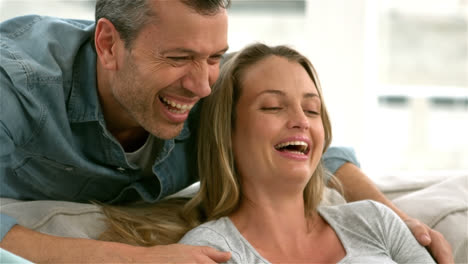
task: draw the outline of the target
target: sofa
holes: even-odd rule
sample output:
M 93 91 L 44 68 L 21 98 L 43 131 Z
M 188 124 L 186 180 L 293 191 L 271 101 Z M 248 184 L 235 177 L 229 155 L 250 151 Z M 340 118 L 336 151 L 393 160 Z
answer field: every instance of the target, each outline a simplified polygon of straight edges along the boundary
M 456 263 L 468 263 L 468 175 L 453 175 L 449 177 L 433 177 L 428 180 L 418 180 L 422 177 L 387 176 L 375 182 L 382 192 L 407 214 L 420 220 L 432 228 L 442 233 L 451 245 Z M 0 198 L 0 211 L 16 218 L 19 224 L 41 232 L 60 236 L 96 239 L 106 227 L 102 214 L 98 206 L 89 204 L 54 201 L 31 201 L 25 202 L 4 198 Z M 344 199 L 335 190 L 327 189 L 323 204 L 334 204 L 343 203 Z M 199 185 L 195 184 L 173 196 L 190 196 L 198 190 Z

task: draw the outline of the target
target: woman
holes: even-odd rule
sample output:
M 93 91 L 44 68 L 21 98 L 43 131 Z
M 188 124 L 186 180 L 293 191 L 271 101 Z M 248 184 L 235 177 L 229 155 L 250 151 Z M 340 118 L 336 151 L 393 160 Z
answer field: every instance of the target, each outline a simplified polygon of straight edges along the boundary
M 261 44 L 256 44 L 246 48 L 231 58 L 224 64 L 212 94 L 203 103 L 199 136 L 199 161 L 200 191 L 188 202 L 177 200 L 182 209 L 177 226 L 183 226 L 177 236 L 189 228 L 197 226 L 179 241 L 184 244 L 211 246 L 232 253 L 231 263 L 307 262 L 334 263 L 339 262 L 406 263 L 410 262 L 433 263 L 432 258 L 424 248 L 419 245 L 405 225 L 391 210 L 376 202 L 366 201 L 331 207 L 319 207 L 324 187 L 324 172 L 320 163 L 321 156 L 331 142 L 331 128 L 315 70 L 307 59 L 292 49 L 283 46 L 271 47 Z M 135 232 L 143 241 L 155 232 Z M 154 224 L 163 228 L 163 223 Z

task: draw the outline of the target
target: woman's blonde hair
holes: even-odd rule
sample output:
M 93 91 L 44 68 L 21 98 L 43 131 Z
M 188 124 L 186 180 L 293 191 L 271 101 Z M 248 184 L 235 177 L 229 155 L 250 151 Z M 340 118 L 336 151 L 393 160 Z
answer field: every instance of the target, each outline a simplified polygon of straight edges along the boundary
M 330 122 L 323 98 L 320 84 L 315 69 L 308 59 L 293 49 L 286 46 L 278 46 L 272 47 L 258 43 L 249 46 L 228 58 L 221 68 L 220 76 L 213 88 L 212 94 L 203 100 L 198 135 L 198 170 L 200 178 L 200 191 L 191 199 L 172 199 L 161 201 L 156 204 L 138 208 L 127 208 L 104 206 L 103 210 L 107 217 L 109 228 L 101 237 L 101 239 L 140 245 L 151 245 L 175 243 L 189 230 L 204 222 L 226 216 L 235 211 L 239 206 L 242 196 L 240 181 L 235 168 L 232 146 L 231 132 L 235 128 L 236 106 L 242 92 L 242 82 L 245 72 L 259 61 L 271 56 L 278 56 L 299 64 L 304 68 L 315 84 L 321 100 L 321 116 L 324 129 L 324 152 L 330 144 L 332 136 Z M 321 161 L 304 189 L 305 215 L 309 215 L 315 210 L 322 198 L 326 176 Z

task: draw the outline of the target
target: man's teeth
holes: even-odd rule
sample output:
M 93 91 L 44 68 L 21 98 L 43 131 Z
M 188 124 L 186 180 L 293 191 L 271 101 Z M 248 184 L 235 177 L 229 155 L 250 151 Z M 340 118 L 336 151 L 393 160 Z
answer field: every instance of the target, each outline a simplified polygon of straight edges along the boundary
M 164 97 L 160 96 L 161 100 L 168 105 L 169 105 L 174 109 L 169 109 L 170 112 L 177 113 L 183 113 L 189 111 L 195 105 L 191 104 L 192 105 L 185 104 L 181 104 L 171 101 Z

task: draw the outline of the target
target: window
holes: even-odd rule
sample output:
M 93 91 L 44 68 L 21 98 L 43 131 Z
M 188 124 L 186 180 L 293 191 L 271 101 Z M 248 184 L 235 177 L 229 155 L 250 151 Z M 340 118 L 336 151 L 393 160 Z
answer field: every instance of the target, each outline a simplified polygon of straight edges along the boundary
M 334 144 L 354 147 L 365 171 L 372 176 L 397 173 L 416 172 L 451 173 L 459 171 L 468 172 L 468 0 L 352 0 L 234 0 L 230 9 L 229 37 L 230 51 L 235 51 L 252 42 L 258 41 L 273 45 L 288 44 L 308 56 L 318 71 L 327 105 L 332 119 Z M 72 1 L 48 0 L 33 1 L 21 0 L 0 0 L 0 20 L 20 15 L 34 13 L 56 16 L 94 19 L 94 0 Z
M 376 51 L 369 63 L 376 69 L 371 71 L 379 76 L 373 82 L 378 102 L 375 113 L 371 120 L 375 124 L 374 135 L 366 148 L 368 157 L 378 154 L 373 162 L 374 170 L 395 171 L 419 171 L 426 170 L 437 172 L 468 170 L 468 115 L 468 1 L 410 1 L 392 0 L 394 1 L 377 1 L 367 5 L 368 11 L 376 13 L 372 20 L 378 25 L 374 30 L 368 32 Z

